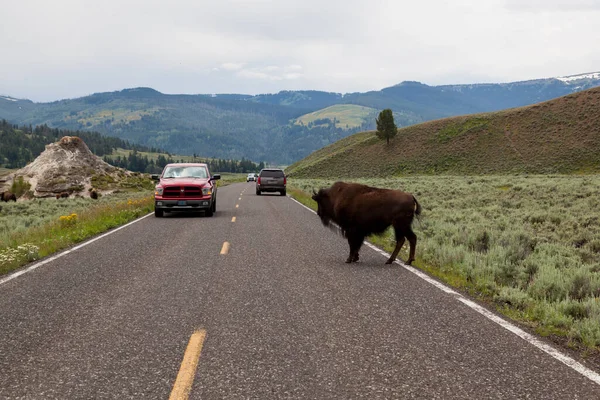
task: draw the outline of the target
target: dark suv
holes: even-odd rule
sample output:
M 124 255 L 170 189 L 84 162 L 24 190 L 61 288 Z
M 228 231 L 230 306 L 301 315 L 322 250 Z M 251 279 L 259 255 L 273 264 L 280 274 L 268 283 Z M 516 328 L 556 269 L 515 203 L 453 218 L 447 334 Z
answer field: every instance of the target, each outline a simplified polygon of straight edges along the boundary
M 256 194 L 259 195 L 263 192 L 280 192 L 281 195 L 286 195 L 286 188 L 287 180 L 283 170 L 271 168 L 272 169 L 262 169 L 259 174 L 256 183 Z

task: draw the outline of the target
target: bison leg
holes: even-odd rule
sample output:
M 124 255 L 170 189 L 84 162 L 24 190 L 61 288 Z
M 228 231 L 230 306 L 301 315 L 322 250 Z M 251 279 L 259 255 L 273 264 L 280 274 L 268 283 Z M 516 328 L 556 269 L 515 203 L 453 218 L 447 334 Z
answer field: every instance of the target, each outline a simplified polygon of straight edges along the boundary
M 403 245 L 405 241 L 405 237 L 404 236 L 398 237 L 398 234 L 396 234 L 396 245 L 394 250 L 391 256 L 386 262 L 386 264 L 392 264 L 396 258 Z
M 406 235 L 407 240 L 408 239 L 410 246 L 409 258 L 406 263 L 409 265 L 413 264 L 412 263 L 415 259 L 415 253 L 417 241 L 417 237 L 411 229 Z
M 390 258 L 386 262 L 386 264 L 390 264 L 394 262 L 406 239 L 409 241 L 410 247 L 409 258 L 406 263 L 410 265 L 414 260 L 416 244 L 417 239 L 410 225 L 410 222 L 406 223 L 407 222 L 402 220 L 398 220 L 394 222 L 394 227 L 396 242 L 396 246 Z
M 364 240 L 364 236 L 354 233 L 349 233 L 347 234 L 350 250 L 350 252 L 346 262 L 347 263 L 357 262 L 359 259 L 359 251 L 362 244 Z

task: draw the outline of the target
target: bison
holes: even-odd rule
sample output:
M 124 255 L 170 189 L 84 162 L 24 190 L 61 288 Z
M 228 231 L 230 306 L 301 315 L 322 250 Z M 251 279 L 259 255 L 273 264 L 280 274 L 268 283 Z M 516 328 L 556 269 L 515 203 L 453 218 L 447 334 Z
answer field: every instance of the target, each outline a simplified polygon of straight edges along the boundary
M 90 198 L 94 199 L 98 199 L 99 195 L 98 197 L 98 192 L 94 189 L 93 189 L 89 191 Z
M 17 200 L 17 198 L 15 194 L 9 191 L 5 192 L 0 192 L 0 200 L 4 201 L 5 202 L 11 201 L 11 200 L 16 202 Z
M 421 207 L 412 194 L 396 190 L 376 188 L 354 183 L 336 182 L 330 188 L 313 191 L 312 199 L 317 202 L 318 208 L 317 213 L 324 226 L 330 226 L 332 220 L 340 227 L 349 244 L 350 250 L 346 263 L 359 261 L 359 250 L 365 238 L 372 234 L 382 234 L 391 224 L 394 229 L 396 241 L 395 249 L 385 264 L 391 264 L 396 258 L 406 238 L 410 245 L 409 257 L 406 263 L 410 265 L 415 259 L 415 252 L 417 237 L 411 227 L 414 216 L 421 214 Z
M 56 199 L 65 198 L 67 198 L 71 195 L 67 192 L 62 192 L 56 195 Z

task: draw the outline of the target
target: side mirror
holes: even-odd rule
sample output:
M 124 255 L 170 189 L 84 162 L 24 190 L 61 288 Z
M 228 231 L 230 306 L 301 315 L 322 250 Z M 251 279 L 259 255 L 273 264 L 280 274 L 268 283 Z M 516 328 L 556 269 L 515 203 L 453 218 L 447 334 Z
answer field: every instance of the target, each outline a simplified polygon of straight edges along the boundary
M 151 177 L 152 180 L 157 181 L 159 180 L 160 176 L 161 175 L 156 174 L 152 174 Z
M 212 180 L 217 180 L 221 179 L 221 178 L 220 174 L 215 174 L 209 179 Z

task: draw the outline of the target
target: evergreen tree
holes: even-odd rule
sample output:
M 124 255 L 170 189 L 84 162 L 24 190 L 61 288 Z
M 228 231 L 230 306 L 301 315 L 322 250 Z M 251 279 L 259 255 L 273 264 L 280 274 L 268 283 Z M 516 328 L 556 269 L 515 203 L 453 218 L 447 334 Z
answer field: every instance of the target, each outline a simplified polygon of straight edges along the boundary
M 386 139 L 388 146 L 390 138 L 396 137 L 397 131 L 397 127 L 395 124 L 393 115 L 391 109 L 385 109 L 381 111 L 376 121 L 377 130 L 376 133 L 377 137 L 381 139 Z

